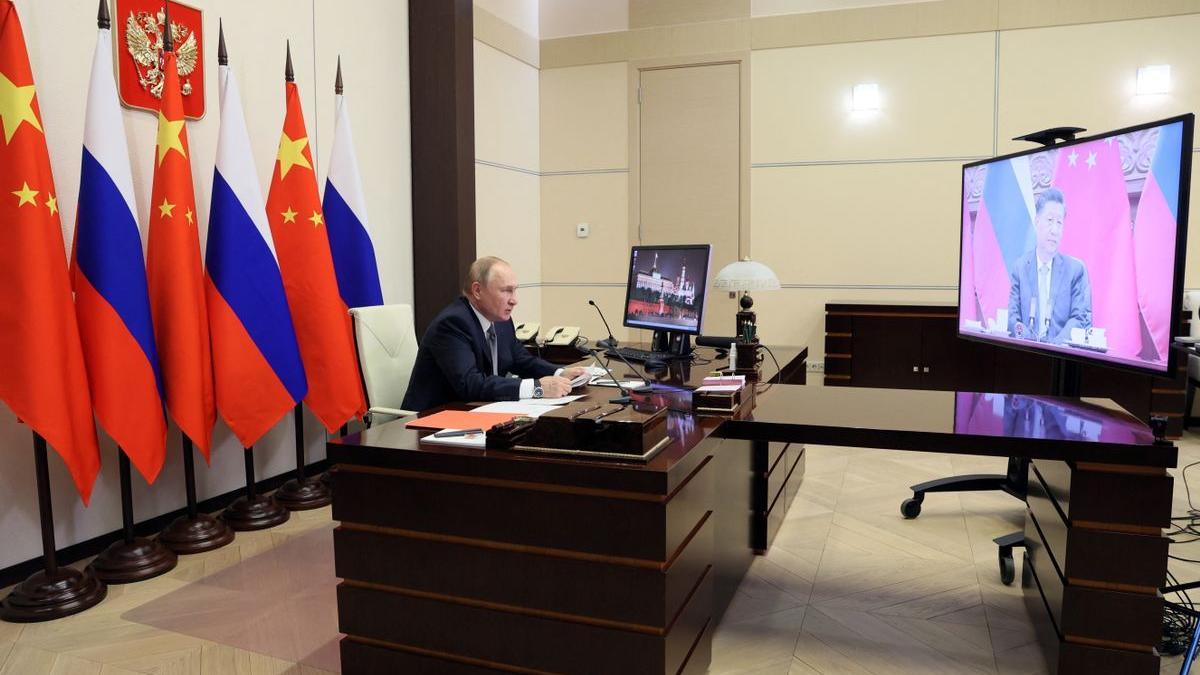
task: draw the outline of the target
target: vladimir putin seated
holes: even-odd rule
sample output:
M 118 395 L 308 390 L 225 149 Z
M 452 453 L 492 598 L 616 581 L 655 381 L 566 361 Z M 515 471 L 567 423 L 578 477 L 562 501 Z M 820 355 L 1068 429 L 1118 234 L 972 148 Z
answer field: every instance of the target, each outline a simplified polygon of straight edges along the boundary
M 572 379 L 586 372 L 582 368 L 561 369 L 546 361 L 530 355 L 516 339 L 511 314 L 517 303 L 517 278 L 507 262 L 488 255 L 477 260 L 471 265 L 462 290 L 464 294 L 446 307 L 432 322 L 422 338 L 403 406 L 407 410 L 421 411 L 452 402 L 493 401 L 560 397 L 570 393 Z

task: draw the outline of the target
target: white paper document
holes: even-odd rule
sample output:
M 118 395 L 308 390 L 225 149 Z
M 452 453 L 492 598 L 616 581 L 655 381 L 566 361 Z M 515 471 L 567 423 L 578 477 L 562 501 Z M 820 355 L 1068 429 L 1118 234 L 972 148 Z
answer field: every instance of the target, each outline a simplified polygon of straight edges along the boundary
M 515 414 L 522 416 L 537 417 L 549 411 L 554 409 L 554 405 L 535 404 L 527 400 L 521 401 L 504 401 L 491 403 L 472 409 L 478 412 Z
M 715 392 L 734 392 L 743 388 L 742 385 L 706 385 L 697 388 L 693 391 L 702 393 Z
M 612 379 L 606 377 L 591 381 L 591 386 L 612 387 L 617 386 Z M 630 380 L 628 381 L 621 381 L 619 386 L 629 389 L 646 386 L 646 382 L 642 380 Z

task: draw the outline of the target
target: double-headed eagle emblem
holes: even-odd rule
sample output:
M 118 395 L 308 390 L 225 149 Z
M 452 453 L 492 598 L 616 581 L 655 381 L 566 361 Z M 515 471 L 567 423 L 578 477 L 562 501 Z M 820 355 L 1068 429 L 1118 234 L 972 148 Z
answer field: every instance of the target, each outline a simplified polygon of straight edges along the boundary
M 126 46 L 135 63 L 140 86 L 156 98 L 161 99 L 164 84 L 163 61 L 163 29 L 166 15 L 161 10 L 156 13 L 144 12 L 130 13 L 126 22 Z M 196 35 L 192 29 L 175 21 L 171 21 L 171 28 L 183 96 L 191 95 L 192 87 L 189 77 L 197 67 L 199 50 Z

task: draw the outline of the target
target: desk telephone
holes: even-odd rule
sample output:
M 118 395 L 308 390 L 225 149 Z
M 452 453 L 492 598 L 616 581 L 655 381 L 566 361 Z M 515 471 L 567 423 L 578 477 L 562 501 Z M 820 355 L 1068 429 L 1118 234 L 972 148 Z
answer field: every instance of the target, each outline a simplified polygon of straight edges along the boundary
M 545 344 L 550 345 L 572 346 L 578 340 L 580 333 L 580 328 L 572 326 L 555 326 L 550 329 L 545 338 Z
M 515 337 L 518 341 L 523 343 L 527 342 L 531 342 L 535 340 L 540 330 L 540 323 L 529 322 L 518 324 L 515 328 Z

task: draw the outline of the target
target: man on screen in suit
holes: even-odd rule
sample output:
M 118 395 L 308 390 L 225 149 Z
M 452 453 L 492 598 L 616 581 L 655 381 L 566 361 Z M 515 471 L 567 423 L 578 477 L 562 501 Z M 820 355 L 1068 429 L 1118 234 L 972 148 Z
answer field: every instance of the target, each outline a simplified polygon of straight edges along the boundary
M 1018 259 L 1012 272 L 1009 306 L 1009 332 L 1014 337 L 1060 344 L 1070 339 L 1072 328 L 1090 328 L 1092 324 L 1091 288 L 1087 270 L 1082 260 L 1059 252 L 1066 207 L 1063 193 L 1055 188 L 1049 188 L 1037 196 L 1035 206 L 1036 247 Z
M 471 265 L 463 287 L 463 295 L 446 307 L 432 322 L 422 338 L 408 389 L 402 405 L 406 410 L 421 411 L 451 402 L 514 400 L 529 398 L 552 398 L 568 395 L 571 389 L 571 379 L 585 373 L 583 368 L 559 369 L 548 362 L 530 355 L 516 339 L 511 314 L 517 303 L 517 279 L 509 264 L 498 258 L 489 256 L 478 259 Z M 509 372 L 524 379 L 509 377 Z

